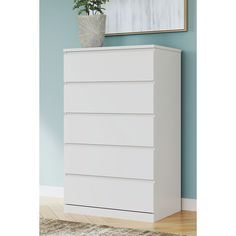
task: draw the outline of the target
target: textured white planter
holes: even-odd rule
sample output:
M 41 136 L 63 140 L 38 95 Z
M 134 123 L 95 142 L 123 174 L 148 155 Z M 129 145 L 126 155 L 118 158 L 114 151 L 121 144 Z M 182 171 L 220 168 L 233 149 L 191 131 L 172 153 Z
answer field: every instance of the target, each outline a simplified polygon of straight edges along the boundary
M 88 15 L 84 16 L 78 16 L 78 20 L 80 37 L 80 43 L 82 47 L 101 47 L 103 44 L 105 32 L 106 20 L 106 15 L 94 15 L 86 16 Z

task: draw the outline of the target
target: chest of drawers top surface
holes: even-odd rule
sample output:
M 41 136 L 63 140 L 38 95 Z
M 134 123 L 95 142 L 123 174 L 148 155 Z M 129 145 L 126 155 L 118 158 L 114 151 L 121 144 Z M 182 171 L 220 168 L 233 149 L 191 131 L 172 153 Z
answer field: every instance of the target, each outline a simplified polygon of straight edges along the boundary
M 63 53 L 76 52 L 80 52 L 97 51 L 108 51 L 125 50 L 131 50 L 148 49 L 159 49 L 173 51 L 177 52 L 181 52 L 181 50 L 179 49 L 162 46 L 156 45 L 137 45 L 133 46 L 123 46 L 107 47 L 103 47 L 85 48 L 69 48 L 62 50 L 65 52 Z

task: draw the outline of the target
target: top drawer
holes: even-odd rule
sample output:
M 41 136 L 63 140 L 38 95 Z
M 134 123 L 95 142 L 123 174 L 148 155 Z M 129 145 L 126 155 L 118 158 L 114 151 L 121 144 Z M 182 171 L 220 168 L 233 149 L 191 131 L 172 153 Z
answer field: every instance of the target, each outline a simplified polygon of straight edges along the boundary
M 129 50 L 109 50 L 105 51 L 69 52 L 65 52 L 64 57 L 64 82 L 81 82 L 104 81 L 152 81 L 154 77 L 153 74 L 154 70 L 153 67 L 154 49 L 140 49 L 138 50 L 133 49 Z

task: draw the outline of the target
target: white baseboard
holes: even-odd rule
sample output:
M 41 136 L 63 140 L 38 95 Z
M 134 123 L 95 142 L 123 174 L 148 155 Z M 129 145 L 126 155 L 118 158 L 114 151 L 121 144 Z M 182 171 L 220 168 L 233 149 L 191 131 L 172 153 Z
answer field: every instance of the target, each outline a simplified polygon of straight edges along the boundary
M 40 196 L 54 197 L 59 198 L 64 198 L 64 188 L 62 187 L 46 186 L 40 186 Z
M 59 198 L 63 198 L 64 196 L 64 188 L 62 187 L 44 186 L 40 186 L 40 196 L 54 197 Z M 196 204 L 197 200 L 196 199 L 192 199 L 182 198 L 182 210 L 192 211 L 196 211 Z
M 192 199 L 182 198 L 182 210 L 192 211 L 196 211 L 197 207 L 196 208 L 197 202 L 197 200 L 196 199 Z

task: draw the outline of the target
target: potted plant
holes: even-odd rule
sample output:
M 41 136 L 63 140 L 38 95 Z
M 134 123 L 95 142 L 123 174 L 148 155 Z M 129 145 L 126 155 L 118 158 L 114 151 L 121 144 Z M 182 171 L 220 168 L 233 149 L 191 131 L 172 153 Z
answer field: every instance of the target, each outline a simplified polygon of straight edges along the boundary
M 78 14 L 78 19 L 80 38 L 80 43 L 82 47 L 101 47 L 103 44 L 105 32 L 106 20 L 106 16 L 104 13 L 105 7 L 104 9 L 104 4 L 110 0 L 74 0 L 74 3 L 73 10 L 76 10 Z

